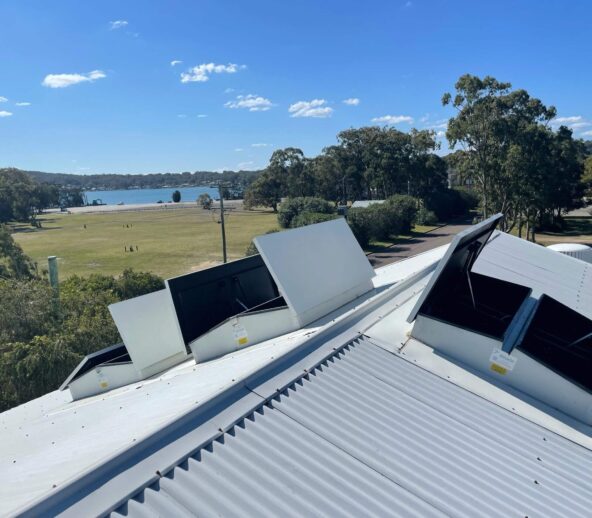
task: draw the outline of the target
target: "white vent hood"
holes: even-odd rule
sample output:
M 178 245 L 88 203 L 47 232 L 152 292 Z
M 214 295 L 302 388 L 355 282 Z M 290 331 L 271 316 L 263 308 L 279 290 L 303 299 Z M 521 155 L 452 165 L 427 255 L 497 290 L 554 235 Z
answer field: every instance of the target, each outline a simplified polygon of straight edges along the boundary
M 372 277 L 376 274 L 344 218 L 339 218 L 331 221 L 290 230 L 256 237 L 254 241 L 289 308 L 295 325 L 299 327 L 305 326 L 373 289 Z
M 149 377 L 165 370 L 183 361 L 187 356 L 185 345 L 181 336 L 175 312 L 166 289 L 110 305 L 109 309 L 124 343 L 110 347 L 87 356 L 82 361 L 60 388 L 62 390 L 69 388 L 74 400 L 108 391 Z

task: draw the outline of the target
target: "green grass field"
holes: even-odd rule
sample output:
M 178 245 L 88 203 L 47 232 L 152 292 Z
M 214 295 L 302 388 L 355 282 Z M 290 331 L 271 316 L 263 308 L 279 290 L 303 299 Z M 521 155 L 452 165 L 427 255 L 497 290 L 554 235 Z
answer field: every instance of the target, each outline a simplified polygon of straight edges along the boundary
M 542 245 L 546 246 L 559 243 L 580 243 L 592 245 L 592 216 L 564 216 L 565 226 L 562 232 L 552 232 L 548 231 L 542 232 L 537 232 L 535 236 L 536 242 Z M 512 232 L 513 235 L 518 235 L 518 230 L 516 227 Z
M 37 230 L 25 225 L 15 227 L 14 237 L 26 253 L 37 261 L 40 269 L 47 267 L 47 255 L 58 255 L 59 273 L 62 279 L 74 274 L 88 275 L 94 272 L 111 275 L 119 275 L 126 267 L 139 271 L 150 271 L 166 278 L 210 266 L 222 261 L 221 232 L 215 213 L 197 208 L 151 210 L 94 214 L 54 214 L 41 216 L 42 228 Z M 236 212 L 227 215 L 226 224 L 228 260 L 242 257 L 252 238 L 278 226 L 276 215 L 270 212 Z M 134 252 L 124 252 L 125 246 L 134 248 Z

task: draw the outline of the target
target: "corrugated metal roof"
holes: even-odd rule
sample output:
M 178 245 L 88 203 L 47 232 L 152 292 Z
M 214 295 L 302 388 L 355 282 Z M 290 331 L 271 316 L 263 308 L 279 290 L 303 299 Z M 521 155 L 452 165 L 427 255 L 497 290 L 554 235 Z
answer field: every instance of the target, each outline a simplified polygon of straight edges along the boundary
M 158 481 L 140 491 L 114 512 L 114 516 L 198 515 L 285 516 L 317 515 L 468 516 L 585 516 L 592 507 L 592 452 L 527 420 L 426 371 L 362 338 L 347 345 L 216 439 L 164 474 Z M 266 386 L 254 384 L 247 387 L 256 393 Z

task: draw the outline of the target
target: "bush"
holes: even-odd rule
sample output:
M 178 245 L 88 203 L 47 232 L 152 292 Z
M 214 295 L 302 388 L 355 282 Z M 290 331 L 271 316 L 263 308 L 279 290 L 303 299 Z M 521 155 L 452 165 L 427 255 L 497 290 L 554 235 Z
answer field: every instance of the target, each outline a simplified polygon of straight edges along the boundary
M 478 196 L 475 192 L 465 188 L 461 187 L 457 187 L 452 190 L 458 193 L 461 199 L 463 200 L 465 213 L 475 209 L 479 206 L 480 200 Z
M 383 205 L 386 207 L 389 213 L 389 217 L 394 229 L 388 234 L 410 233 L 417 212 L 418 200 L 412 196 L 404 195 L 396 195 L 386 199 Z M 397 227 L 398 227 L 398 231 L 393 230 Z
M 415 217 L 415 224 L 420 225 L 435 225 L 438 221 L 436 214 L 434 212 L 427 209 L 425 207 L 421 207 L 418 211 Z
M 372 234 L 373 218 L 371 212 L 365 208 L 351 208 L 347 214 L 347 221 L 360 246 L 364 248 L 368 245 Z
M 335 213 L 335 208 L 332 203 L 320 198 L 312 197 L 297 197 L 293 198 L 289 198 L 280 205 L 278 212 L 278 222 L 281 228 L 290 228 L 292 224 L 292 220 L 298 215 L 305 212 L 316 213 L 331 214 Z
M 448 189 L 448 190 L 436 192 L 431 195 L 425 200 L 426 208 L 434 212 L 439 220 L 443 221 L 447 220 L 453 216 L 462 216 L 467 215 L 469 211 L 477 206 L 478 200 L 476 196 L 471 192 L 465 189 Z
M 197 199 L 196 201 L 198 205 L 207 210 L 211 209 L 213 203 L 212 199 L 208 193 L 202 193 Z
M 172 194 L 172 201 L 175 203 L 179 203 L 181 200 L 181 193 L 179 190 L 175 190 Z
M 331 214 L 310 212 L 304 212 L 299 214 L 293 218 L 291 224 L 291 228 L 296 228 L 318 223 L 329 221 L 335 219 L 340 216 L 335 214 Z
M 399 234 L 402 228 L 399 221 L 396 210 L 391 206 L 384 203 L 382 204 L 374 204 L 365 209 L 368 213 L 370 220 L 370 235 L 371 239 L 382 240 L 387 240 L 391 234 Z

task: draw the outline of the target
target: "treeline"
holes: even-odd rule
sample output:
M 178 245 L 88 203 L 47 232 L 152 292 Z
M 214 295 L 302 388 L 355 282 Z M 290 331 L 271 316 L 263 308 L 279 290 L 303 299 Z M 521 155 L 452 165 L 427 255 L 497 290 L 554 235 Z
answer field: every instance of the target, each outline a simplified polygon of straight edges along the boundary
M 62 206 L 79 206 L 83 204 L 83 196 L 80 189 L 40 183 L 31 178 L 27 173 L 17 169 L 7 168 L 9 169 L 0 169 L 0 223 L 11 221 L 30 222 L 35 223 L 36 217 L 43 209 Z
M 266 206 L 276 210 L 282 198 L 314 196 L 341 203 L 361 199 L 384 199 L 396 194 L 406 194 L 422 199 L 447 188 L 447 166 L 445 161 L 434 152 L 439 148 L 434 132 L 427 130 L 415 130 L 405 133 L 390 127 L 381 128 L 374 126 L 342 131 L 337 136 L 338 144 L 325 148 L 319 156 L 307 159 L 299 148 L 278 149 L 272 154 L 269 164 L 245 192 L 245 207 Z
M 337 136 L 337 145 L 326 147 L 318 157 L 308 158 L 297 147 L 274 151 L 267 167 L 245 192 L 245 207 L 266 206 L 276 211 L 282 198 L 314 196 L 342 204 L 357 200 L 385 199 L 395 195 L 409 195 L 420 200 L 420 208 L 433 211 L 440 220 L 455 212 L 454 206 L 459 203 L 459 195 L 449 190 L 449 172 L 456 184 L 474 191 L 480 197 L 479 209 L 483 217 L 499 212 L 503 213 L 502 230 L 517 230 L 533 241 L 536 228 L 561 228 L 565 212 L 581 205 L 584 194 L 592 195 L 592 159 L 588 158 L 592 150 L 592 143 L 573 138 L 572 131 L 564 126 L 554 129 L 552 122 L 556 115 L 555 108 L 547 106 L 524 90 L 512 90 L 511 83 L 502 83 L 493 78 L 464 75 L 457 81 L 455 94 L 444 94 L 442 103 L 453 107 L 457 113 L 449 120 L 446 136 L 452 148 L 460 147 L 443 159 L 435 153 L 438 147 L 434 131 L 412 129 L 408 134 L 392 128 L 366 127 L 342 131 Z
M 257 175 L 259 171 L 225 171 L 221 173 L 205 171 L 174 173 L 126 174 L 100 174 L 82 175 L 58 173 L 49 173 L 34 171 L 27 171 L 27 174 L 38 182 L 77 188 L 84 190 L 116 190 L 138 188 L 152 188 L 194 186 L 202 186 L 217 183 L 221 181 L 225 184 L 237 188 L 244 188 L 250 184 Z
M 108 310 L 110 304 L 164 288 L 163 280 L 151 273 L 140 273 L 127 270 L 118 278 L 95 274 L 85 278 L 74 276 L 60 283 L 58 301 L 55 293 L 45 278 L 38 275 L 34 264 L 14 241 L 5 226 L 0 225 L 0 412 L 58 388 L 84 356 L 107 346 L 122 342 Z

